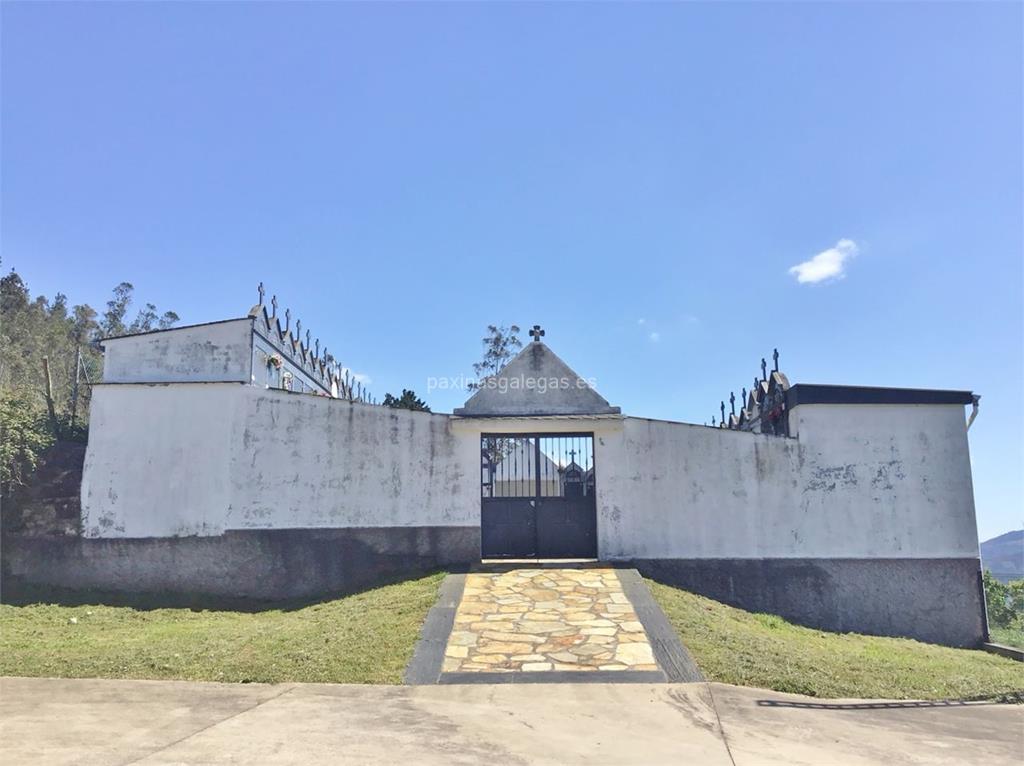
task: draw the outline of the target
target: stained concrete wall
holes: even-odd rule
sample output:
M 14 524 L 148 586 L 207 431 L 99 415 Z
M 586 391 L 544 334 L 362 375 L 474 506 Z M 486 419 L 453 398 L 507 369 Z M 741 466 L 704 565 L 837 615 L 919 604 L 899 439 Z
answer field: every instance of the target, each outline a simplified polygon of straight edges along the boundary
M 598 471 L 599 551 L 603 558 L 893 558 L 978 557 L 978 549 L 964 411 L 960 405 L 804 405 L 791 413 L 799 438 L 782 438 L 668 422 L 625 418 L 621 438 L 599 438 L 595 446 Z
M 104 353 L 104 383 L 137 382 L 187 382 L 250 381 L 252 356 L 251 343 L 253 319 L 249 318 L 239 319 L 107 339 L 103 341 Z
M 98 385 L 93 393 L 91 431 L 82 487 L 83 529 L 86 536 L 132 538 L 222 534 L 227 529 L 479 526 L 479 447 L 451 434 L 446 416 L 230 384 Z

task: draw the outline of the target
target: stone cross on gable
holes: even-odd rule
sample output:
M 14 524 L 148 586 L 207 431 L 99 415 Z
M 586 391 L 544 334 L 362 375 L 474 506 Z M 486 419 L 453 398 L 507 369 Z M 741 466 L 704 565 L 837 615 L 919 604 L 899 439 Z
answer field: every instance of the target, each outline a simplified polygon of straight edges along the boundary
M 735 402 L 736 400 L 734 392 L 731 392 L 730 395 L 730 400 L 729 398 L 730 404 L 731 414 L 735 416 Z
M 762 379 L 767 381 L 767 362 L 763 357 L 761 361 Z
M 721 415 L 721 421 L 724 425 L 725 419 L 725 405 L 723 400 L 720 405 Z
M 290 329 L 290 315 L 291 317 L 290 309 L 286 308 L 285 310 L 286 328 L 285 328 L 287 333 Z
M 779 371 L 779 353 L 776 347 L 773 351 L 774 371 L 777 372 Z
M 305 345 L 307 349 L 309 349 L 311 344 L 311 331 L 307 329 L 306 332 L 305 341 Z
M 278 302 L 275 294 L 271 299 L 272 313 L 272 317 L 276 317 L 276 313 L 278 306 Z
M 545 332 L 540 325 L 534 325 L 532 329 L 529 331 L 529 335 L 532 337 L 534 342 L 540 342 L 541 337 L 545 336 Z
M 297 320 L 296 323 L 296 338 L 299 338 L 301 335 L 301 320 Z
M 265 295 L 265 290 L 263 282 L 261 281 L 258 286 L 259 301 L 259 305 L 263 306 Z

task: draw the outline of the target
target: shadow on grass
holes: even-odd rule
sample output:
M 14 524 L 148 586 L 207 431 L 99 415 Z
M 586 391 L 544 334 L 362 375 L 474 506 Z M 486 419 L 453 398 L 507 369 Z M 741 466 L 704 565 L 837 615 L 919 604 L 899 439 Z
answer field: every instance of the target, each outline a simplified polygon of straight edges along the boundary
M 271 611 L 293 611 L 420 578 L 447 570 L 433 569 L 378 577 L 370 581 L 358 583 L 351 588 L 280 600 L 219 596 L 197 593 L 171 592 L 145 592 L 133 593 L 95 589 L 76 589 L 27 583 L 11 575 L 4 576 L 0 596 L 0 603 L 13 606 L 48 604 L 68 607 L 89 606 L 126 607 L 142 611 L 172 608 L 187 609 L 195 612 L 208 611 L 222 611 L 248 613 Z

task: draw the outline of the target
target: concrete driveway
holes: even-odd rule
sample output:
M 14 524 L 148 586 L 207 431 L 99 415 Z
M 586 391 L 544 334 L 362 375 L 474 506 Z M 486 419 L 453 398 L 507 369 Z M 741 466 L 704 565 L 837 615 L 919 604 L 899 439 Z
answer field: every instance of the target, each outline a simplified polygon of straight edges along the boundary
M 995 704 L 953 704 L 820 700 L 719 684 L 647 684 L 467 685 L 401 687 L 288 684 L 275 686 L 176 682 L 0 678 L 0 755 L 4 764 L 252 764 L 564 764 L 787 764 L 888 764 L 1018 764 L 1024 752 L 1024 707 Z

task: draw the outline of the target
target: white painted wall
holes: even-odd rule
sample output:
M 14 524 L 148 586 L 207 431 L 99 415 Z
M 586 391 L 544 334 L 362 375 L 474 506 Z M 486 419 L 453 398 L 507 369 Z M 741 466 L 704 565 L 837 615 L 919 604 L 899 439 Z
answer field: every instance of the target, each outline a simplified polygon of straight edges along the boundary
M 148 537 L 221 534 L 226 513 L 231 504 L 230 464 L 238 448 L 235 433 L 236 414 L 247 387 L 235 384 L 156 384 L 148 385 L 95 385 L 91 402 L 90 431 L 81 490 L 83 533 L 89 537 Z
M 230 381 L 249 382 L 251 377 L 251 337 L 253 320 L 249 318 L 240 319 L 109 339 L 104 341 L 104 383 L 140 382 L 191 382 Z
M 787 439 L 681 424 L 626 418 L 622 438 L 597 440 L 599 553 L 603 558 L 878 558 L 977 557 L 978 550 L 964 411 L 960 405 L 801 405 L 791 415 L 798 420 L 799 439 Z
M 842 405 L 806 404 L 791 410 L 791 426 L 801 445 L 800 504 L 804 527 L 811 540 L 849 535 L 848 545 L 870 556 L 922 557 L 959 555 L 976 558 L 979 554 L 969 450 L 964 405 Z
M 102 385 L 94 389 L 89 443 L 82 489 L 83 527 L 89 537 L 140 537 L 216 535 L 227 529 L 388 526 L 479 526 L 479 446 L 451 435 L 447 417 L 246 386 L 214 384 Z
M 479 434 L 483 431 L 594 431 L 597 477 L 599 552 L 602 558 L 858 558 L 977 557 L 978 551 L 964 411 L 960 405 L 800 405 L 790 414 L 799 438 L 788 439 L 677 423 L 630 418 L 462 419 L 230 384 L 98 385 L 93 397 L 91 433 L 83 485 L 83 518 L 86 535 L 109 537 L 216 535 L 227 529 L 479 525 Z

